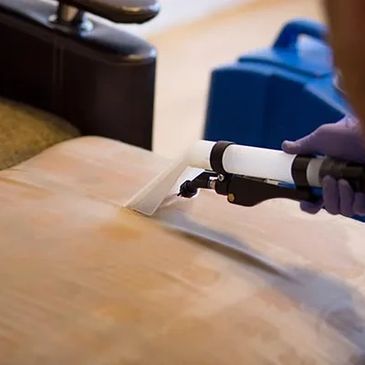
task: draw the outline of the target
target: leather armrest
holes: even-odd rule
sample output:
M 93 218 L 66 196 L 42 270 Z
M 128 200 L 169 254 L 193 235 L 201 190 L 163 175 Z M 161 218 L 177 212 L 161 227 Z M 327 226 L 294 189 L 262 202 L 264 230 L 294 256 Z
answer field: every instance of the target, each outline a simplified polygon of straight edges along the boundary
M 160 7 L 158 0 L 61 0 L 62 3 L 74 6 L 80 9 L 94 14 L 117 23 L 143 23 L 153 18 L 158 14 Z

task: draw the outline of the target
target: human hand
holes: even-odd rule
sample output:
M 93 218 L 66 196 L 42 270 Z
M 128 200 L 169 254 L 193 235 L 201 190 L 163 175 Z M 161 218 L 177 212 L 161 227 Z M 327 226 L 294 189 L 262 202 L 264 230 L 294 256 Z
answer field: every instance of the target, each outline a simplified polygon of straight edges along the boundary
M 343 160 L 365 164 L 365 137 L 362 132 L 359 122 L 351 117 L 347 117 L 336 123 L 323 125 L 307 136 L 293 142 L 289 141 L 284 141 L 282 145 L 284 152 L 291 154 L 319 154 Z M 322 181 L 323 193 L 322 199 L 318 203 L 301 202 L 301 209 L 309 213 L 315 214 L 324 208 L 331 214 L 335 215 L 340 214 L 349 217 L 356 215 L 365 215 L 365 193 L 354 192 L 349 183 L 345 180 L 338 181 L 327 175 Z

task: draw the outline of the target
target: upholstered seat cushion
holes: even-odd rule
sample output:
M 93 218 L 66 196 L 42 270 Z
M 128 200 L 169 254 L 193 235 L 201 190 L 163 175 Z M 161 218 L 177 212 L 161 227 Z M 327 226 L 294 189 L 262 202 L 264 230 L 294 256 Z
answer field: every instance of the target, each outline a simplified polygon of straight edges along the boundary
M 294 202 L 273 201 L 248 209 L 228 204 L 222 197 L 206 192 L 191 200 L 184 200 L 163 210 L 154 218 L 146 218 L 122 208 L 124 202 L 167 165 L 166 161 L 148 152 L 114 141 L 98 138 L 82 138 L 59 144 L 13 168 L 0 172 L 0 363 L 10 365 L 66 364 L 211 365 L 364 364 L 365 324 L 365 229 L 363 224 L 324 213 L 314 217 L 301 213 Z

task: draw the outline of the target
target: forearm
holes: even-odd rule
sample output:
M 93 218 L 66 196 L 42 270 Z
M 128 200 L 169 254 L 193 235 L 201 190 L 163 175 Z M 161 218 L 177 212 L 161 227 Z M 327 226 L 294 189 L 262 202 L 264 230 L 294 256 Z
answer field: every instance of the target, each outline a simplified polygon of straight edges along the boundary
M 334 51 L 336 64 L 342 72 L 343 76 L 344 88 L 351 103 L 362 124 L 363 131 L 365 128 L 365 28 L 365 0 L 324 0 L 330 31 L 330 38 Z

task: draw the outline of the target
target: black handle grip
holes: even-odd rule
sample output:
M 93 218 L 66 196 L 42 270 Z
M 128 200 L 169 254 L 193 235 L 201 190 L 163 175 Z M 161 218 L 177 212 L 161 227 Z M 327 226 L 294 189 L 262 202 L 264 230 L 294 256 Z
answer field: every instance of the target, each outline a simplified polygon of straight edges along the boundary
M 117 23 L 142 23 L 152 19 L 159 13 L 160 7 L 158 0 L 61 0 L 58 2 L 70 5 L 102 17 Z
M 225 195 L 227 194 L 229 202 L 235 204 L 248 207 L 251 207 L 270 199 L 281 198 L 299 201 L 308 201 L 315 202 L 320 198 L 313 194 L 309 188 L 293 188 L 267 183 L 263 181 L 248 178 L 236 175 L 232 175 L 226 183 L 227 189 Z M 218 185 L 215 190 L 219 189 Z
M 361 192 L 365 193 L 365 165 L 350 162 L 337 160 L 332 158 L 326 158 L 322 164 L 320 171 L 320 177 L 321 181 L 325 176 L 330 176 L 337 180 L 342 179 L 348 181 L 352 188 L 357 192 Z

